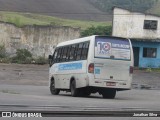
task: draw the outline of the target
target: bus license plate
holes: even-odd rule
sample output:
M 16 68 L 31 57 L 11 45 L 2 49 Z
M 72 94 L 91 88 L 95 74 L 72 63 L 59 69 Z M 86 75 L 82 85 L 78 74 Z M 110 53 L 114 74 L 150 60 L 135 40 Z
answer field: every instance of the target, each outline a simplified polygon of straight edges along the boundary
M 107 81 L 106 86 L 116 86 L 116 83 L 114 82 L 108 82 Z

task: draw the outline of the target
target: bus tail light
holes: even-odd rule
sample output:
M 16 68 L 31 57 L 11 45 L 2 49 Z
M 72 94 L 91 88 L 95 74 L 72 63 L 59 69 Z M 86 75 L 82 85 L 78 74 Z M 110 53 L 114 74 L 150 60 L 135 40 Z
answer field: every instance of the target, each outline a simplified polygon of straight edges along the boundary
M 94 73 L 94 63 L 90 63 L 88 67 L 88 73 Z
M 133 74 L 133 66 L 130 66 L 130 71 L 129 69 L 130 74 Z

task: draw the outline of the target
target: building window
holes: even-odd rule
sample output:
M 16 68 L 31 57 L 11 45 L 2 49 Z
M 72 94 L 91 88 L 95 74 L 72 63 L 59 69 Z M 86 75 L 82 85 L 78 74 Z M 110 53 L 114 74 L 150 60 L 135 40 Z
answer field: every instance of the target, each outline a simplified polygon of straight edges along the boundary
M 143 48 L 143 57 L 150 58 L 156 58 L 157 54 L 157 48 Z
M 143 26 L 144 29 L 157 30 L 158 21 L 154 20 L 144 20 L 144 28 Z

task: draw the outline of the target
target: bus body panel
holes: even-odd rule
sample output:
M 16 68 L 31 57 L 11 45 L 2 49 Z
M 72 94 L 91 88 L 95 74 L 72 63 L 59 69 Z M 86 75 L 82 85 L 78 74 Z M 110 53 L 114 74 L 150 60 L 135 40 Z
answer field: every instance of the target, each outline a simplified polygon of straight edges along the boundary
M 70 81 L 71 78 L 75 78 L 76 81 L 77 79 L 77 87 L 83 87 L 87 86 L 88 81 L 87 80 L 87 60 L 82 60 L 80 61 L 68 62 L 53 64 L 53 65 L 50 69 L 50 74 L 51 74 L 50 76 L 54 77 L 54 78 L 56 81 L 55 87 L 58 88 L 60 88 L 69 89 Z
M 95 65 L 95 70 L 94 77 L 95 79 L 108 80 L 125 80 L 125 81 L 129 79 L 130 79 L 129 71 L 130 67 L 131 66 L 129 62 L 125 61 L 127 62 L 123 62 L 118 60 L 119 61 L 115 60 L 117 61 L 109 60 L 100 60 L 96 59 L 95 61 L 97 61 L 93 64 Z M 127 74 L 124 74 L 125 73 Z

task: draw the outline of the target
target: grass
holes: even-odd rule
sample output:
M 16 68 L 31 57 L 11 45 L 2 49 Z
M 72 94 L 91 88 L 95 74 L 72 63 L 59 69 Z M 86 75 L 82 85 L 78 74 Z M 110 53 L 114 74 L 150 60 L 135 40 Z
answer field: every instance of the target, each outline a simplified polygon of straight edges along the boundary
M 151 71 L 156 72 L 160 72 L 160 68 L 152 68 Z
M 140 68 L 138 69 L 144 71 L 149 72 L 156 72 L 160 73 L 160 65 L 159 68 L 149 68 L 151 67 L 147 68 Z
M 48 64 L 48 59 L 45 58 L 41 56 L 37 57 L 36 58 L 32 57 L 32 53 L 26 49 L 17 49 L 16 56 L 11 57 L 7 56 L 5 50 L 4 46 L 0 46 L 0 63 L 10 63 L 25 64 L 39 64 L 43 65 L 44 64 Z
M 147 72 L 156 72 L 160 73 L 160 68 L 139 68 L 139 70 L 143 70 Z
M 93 26 L 97 27 L 98 26 L 107 26 L 111 25 L 111 21 L 102 22 L 88 21 L 73 20 L 65 19 L 60 18 L 56 17 L 49 16 L 36 14 L 28 13 L 11 12 L 8 12 L 0 11 L 0 21 L 2 21 L 12 23 L 19 27 L 21 27 L 25 25 L 47 25 L 64 26 L 69 26 L 73 27 L 80 28 L 83 30 L 89 27 Z

